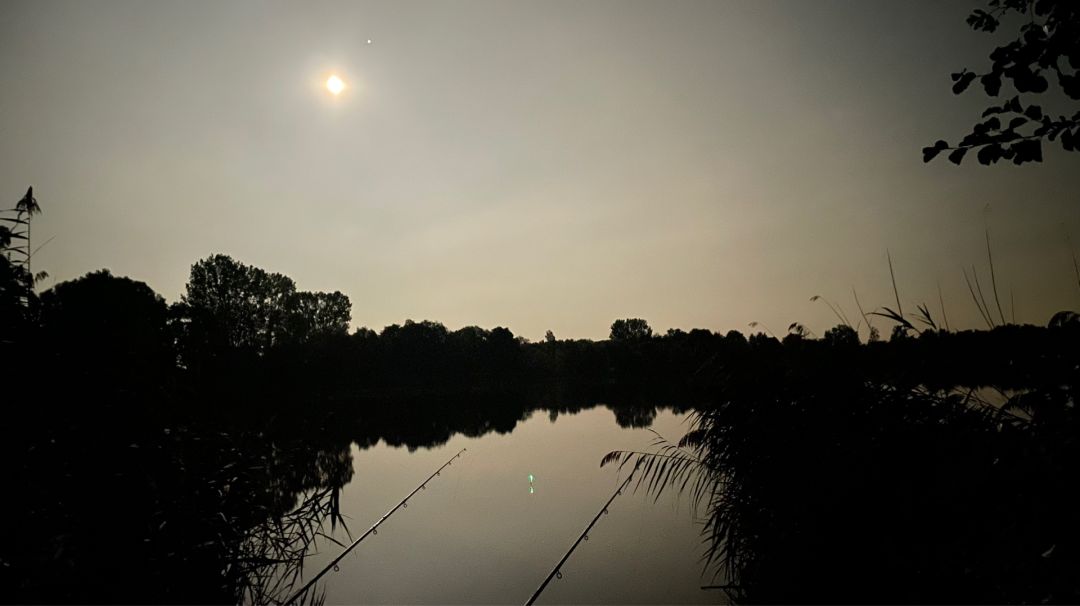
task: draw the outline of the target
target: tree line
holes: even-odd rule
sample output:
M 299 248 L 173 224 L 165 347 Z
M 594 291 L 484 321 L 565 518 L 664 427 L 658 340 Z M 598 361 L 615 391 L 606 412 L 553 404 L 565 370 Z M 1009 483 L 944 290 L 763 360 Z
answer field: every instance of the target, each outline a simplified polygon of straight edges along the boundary
M 1062 311 L 1045 326 L 1006 325 L 983 331 L 915 330 L 899 322 L 890 339 L 865 342 L 846 322 L 816 338 L 796 323 L 784 337 L 705 329 L 656 331 L 642 318 L 615 319 L 606 340 L 559 339 L 551 332 L 534 344 L 503 327 L 450 329 L 429 319 L 350 331 L 351 303 L 344 294 L 299 291 L 292 279 L 216 254 L 194 263 L 182 298 L 171 305 L 145 283 L 99 270 L 37 294 L 19 228 L 0 233 L 0 357 L 8 422 L 0 430 L 0 456 L 7 488 L 28 497 L 0 502 L 0 519 L 21 521 L 0 527 L 0 581 L 17 601 L 236 601 L 259 593 L 267 566 L 294 565 L 305 551 L 304 533 L 276 522 L 291 514 L 303 530 L 334 519 L 337 491 L 351 479 L 351 447 L 386 443 L 414 448 L 440 445 L 456 434 L 507 433 L 536 410 L 555 417 L 604 402 L 624 426 L 648 426 L 660 405 L 694 411 L 705 433 L 688 443 L 720 488 L 710 491 L 709 519 L 736 538 L 731 564 L 741 601 L 782 601 L 816 596 L 827 601 L 872 599 L 874 587 L 910 579 L 903 602 L 974 596 L 1026 599 L 1080 595 L 1065 574 L 1075 564 L 1075 519 L 1062 494 L 1075 467 L 1075 388 L 1080 359 L 1080 315 Z M 879 529 L 898 549 L 859 559 L 860 525 L 879 524 L 878 511 L 904 523 Z M 948 528 L 981 535 L 933 566 L 906 537 L 919 537 L 926 549 L 942 551 Z M 830 572 L 837 561 L 865 576 L 866 581 L 844 585 Z M 1002 535 L 991 528 L 1011 508 L 1027 521 Z M 963 576 L 969 558 L 980 552 L 996 554 L 998 565 L 980 564 L 975 576 Z M 985 405 L 982 386 L 1000 389 L 1002 403 Z M 787 579 L 814 593 L 777 594 Z M 976 516 L 969 513 L 993 498 L 997 505 Z
M 102 270 L 57 285 L 38 296 L 22 282 L 9 279 L 2 292 L 25 292 L 21 299 L 9 297 L 20 313 L 8 315 L 5 329 L 26 333 L 19 348 L 8 334 L 7 349 L 13 364 L 33 348 L 35 366 L 145 385 L 183 384 L 207 397 L 222 395 L 235 403 L 245 394 L 261 400 L 269 394 L 303 396 L 421 395 L 426 393 L 495 392 L 557 381 L 600 387 L 621 385 L 640 390 L 647 384 L 666 384 L 669 393 L 704 398 L 733 367 L 745 368 L 747 360 L 782 359 L 796 366 L 835 364 L 862 370 L 872 376 L 944 387 L 990 385 L 1013 388 L 1040 381 L 1058 364 L 1066 364 L 1080 319 L 1074 312 L 1058 313 L 1047 326 L 1004 325 L 989 331 L 895 330 L 891 340 L 863 343 L 853 327 L 841 324 L 814 340 L 797 323 L 782 340 L 762 333 L 669 330 L 659 335 L 641 318 L 617 319 L 606 341 L 559 340 L 549 331 L 543 341 L 532 343 L 503 327 L 487 329 L 471 325 L 452 331 L 439 322 L 406 320 L 377 331 L 362 326 L 350 332 L 351 305 L 344 293 L 299 291 L 293 279 L 216 254 L 194 263 L 182 298 L 170 305 L 146 284 Z

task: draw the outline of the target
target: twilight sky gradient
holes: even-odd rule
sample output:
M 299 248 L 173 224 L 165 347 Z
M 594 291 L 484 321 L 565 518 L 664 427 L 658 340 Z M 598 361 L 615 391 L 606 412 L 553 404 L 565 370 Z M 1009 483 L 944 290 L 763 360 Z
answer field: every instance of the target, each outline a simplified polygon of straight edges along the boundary
M 376 328 L 408 318 L 440 320 L 450 328 L 504 325 L 533 340 L 550 328 L 559 337 L 603 338 L 616 317 L 644 317 L 659 331 L 670 327 L 748 330 L 758 320 L 780 335 L 795 320 L 820 333 L 836 321 L 815 294 L 837 301 L 854 317 L 853 287 L 867 309 L 893 303 L 885 250 L 891 250 L 904 305 L 936 301 L 939 282 L 952 327 L 980 326 L 960 269 L 977 263 L 987 286 L 984 228 L 989 225 L 1004 305 L 1014 291 L 1017 321 L 1043 324 L 1059 309 L 1080 307 L 1067 234 L 1080 251 L 1080 157 L 1049 146 L 1043 165 L 922 164 L 920 148 L 939 138 L 958 140 L 988 103 L 979 91 L 952 96 L 949 72 L 983 67 L 995 38 L 969 31 L 964 21 L 975 0 L 910 3 L 890 1 L 536 2 L 66 2 L 9 0 L 0 5 L 0 194 L 8 207 L 32 184 L 45 213 L 34 224 L 35 241 L 56 237 L 34 260 L 54 277 L 46 286 L 104 267 L 146 282 L 171 301 L 178 299 L 192 263 L 217 251 L 294 278 L 303 290 L 341 290 L 352 299 L 354 324 Z M 319 85 L 334 70 L 351 85 L 340 98 L 331 98 Z

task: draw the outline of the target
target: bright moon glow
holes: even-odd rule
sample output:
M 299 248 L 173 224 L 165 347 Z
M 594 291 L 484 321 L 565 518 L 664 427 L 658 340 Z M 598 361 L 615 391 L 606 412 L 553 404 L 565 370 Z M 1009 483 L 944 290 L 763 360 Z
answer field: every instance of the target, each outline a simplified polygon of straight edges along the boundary
M 331 75 L 326 82 L 326 88 L 334 95 L 338 95 L 344 90 L 346 86 L 343 80 L 342 80 L 336 75 Z

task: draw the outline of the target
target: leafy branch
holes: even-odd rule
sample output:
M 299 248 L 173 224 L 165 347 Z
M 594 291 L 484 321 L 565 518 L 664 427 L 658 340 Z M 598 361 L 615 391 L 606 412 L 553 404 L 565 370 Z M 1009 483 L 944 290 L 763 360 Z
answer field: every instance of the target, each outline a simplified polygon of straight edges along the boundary
M 1069 0 L 988 0 L 988 10 L 975 9 L 966 21 L 973 30 L 989 33 L 996 32 L 1003 18 L 1012 13 L 1028 17 L 1028 21 L 1020 26 L 1015 40 L 994 50 L 989 57 L 992 62 L 989 72 L 979 73 L 965 69 L 951 75 L 953 94 L 961 94 L 977 80 L 987 96 L 998 97 L 1006 81 L 1020 94 L 1042 94 L 1049 90 L 1052 78 L 1068 98 L 1080 101 L 1080 4 Z M 1059 141 L 1065 151 L 1080 151 L 1080 112 L 1054 117 L 1044 112 L 1040 105 L 1026 104 L 1017 94 L 1000 106 L 991 106 L 982 113 L 982 120 L 954 146 L 942 139 L 922 149 L 924 162 L 929 162 L 947 150 L 950 162 L 959 165 L 970 150 L 977 149 L 977 160 L 985 166 L 1007 159 L 1017 165 L 1043 160 L 1042 140 Z

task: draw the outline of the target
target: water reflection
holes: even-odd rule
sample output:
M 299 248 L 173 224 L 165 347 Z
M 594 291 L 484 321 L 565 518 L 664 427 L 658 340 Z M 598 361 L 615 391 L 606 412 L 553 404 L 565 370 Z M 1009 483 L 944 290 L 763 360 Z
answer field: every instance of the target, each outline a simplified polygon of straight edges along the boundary
M 599 467 L 599 459 L 610 447 L 646 448 L 653 435 L 643 429 L 619 428 L 610 409 L 597 407 L 550 422 L 545 414 L 535 414 L 518 425 L 512 434 L 491 433 L 475 438 L 457 434 L 445 445 L 413 452 L 381 443 L 369 449 L 354 449 L 355 479 L 342 490 L 342 510 L 352 526 L 371 523 L 447 457 L 465 446 L 469 451 L 423 491 L 341 564 L 342 570 L 324 579 L 327 603 L 493 604 L 524 603 L 626 475 Z M 620 496 L 563 568 L 564 577 L 551 583 L 537 604 L 576 603 L 713 603 L 721 596 L 700 590 L 699 529 L 685 503 L 665 498 L 658 504 L 642 496 L 628 493 Z M 685 429 L 684 415 L 662 410 L 656 416 L 654 428 L 674 434 Z M 339 552 L 328 545 L 308 561 L 309 570 L 318 570 Z M 528 493 L 528 474 L 532 474 L 536 492 Z M 379 483 L 365 483 L 362 478 L 377 478 Z
M 30 410 L 16 432 L 10 424 L 4 432 L 5 475 L 15 499 L 3 500 L 5 524 L 0 549 L 0 583 L 9 588 L 7 601 L 98 602 L 270 603 L 282 600 L 308 570 L 317 569 L 318 558 L 338 553 L 358 521 L 365 528 L 377 509 L 355 509 L 357 495 L 402 497 L 408 490 L 397 485 L 424 477 L 400 461 L 369 470 L 355 461 L 361 452 L 389 449 L 426 463 L 420 452 L 438 453 L 455 440 L 507 439 L 516 428 L 510 451 L 527 452 L 518 435 L 525 425 L 572 426 L 564 416 L 588 408 L 540 394 L 479 397 L 455 396 L 367 400 L 337 407 L 320 404 L 318 408 L 268 405 L 265 415 L 213 414 L 203 411 L 183 417 L 119 399 L 73 408 L 54 418 L 51 410 Z M 515 467 L 513 479 L 489 475 L 532 502 L 516 504 L 541 514 L 561 515 L 536 499 L 558 495 L 562 500 L 575 491 L 561 488 L 549 467 L 538 463 Z M 490 510 L 483 533 L 521 535 L 516 513 L 498 521 Z M 609 405 L 619 419 L 653 418 L 657 414 L 651 405 Z M 493 593 L 490 601 L 507 601 L 533 583 L 538 566 L 520 586 L 492 585 L 508 593 Z M 543 479 L 543 489 L 528 495 L 521 480 L 530 472 Z M 595 455 L 574 460 L 574 470 L 595 467 Z M 454 558 L 455 544 L 440 541 L 433 549 Z M 501 538 L 492 541 L 491 553 L 505 553 L 508 544 Z M 603 425 L 616 433 L 621 431 L 605 410 Z M 607 448 L 599 434 L 578 436 L 595 441 L 595 449 Z M 535 409 L 550 412 L 525 423 Z M 385 601 L 409 601 L 399 595 L 386 595 Z M 477 462 L 471 468 L 479 472 L 489 463 Z M 412 546 L 431 545 L 431 541 L 416 540 Z M 384 571 L 386 579 L 407 578 Z M 306 562 L 316 548 L 321 554 Z M 553 402 L 547 411 L 540 402 Z
M 1074 381 L 1015 391 L 1004 404 L 980 402 L 973 391 L 931 391 L 873 382 L 839 369 L 807 368 L 770 381 L 752 372 L 730 375 L 713 404 L 695 403 L 696 424 L 688 428 L 681 413 L 652 404 L 671 399 L 545 392 L 384 398 L 305 406 L 265 402 L 265 414 L 203 411 L 184 417 L 120 399 L 69 408 L 61 417 L 46 409 L 30 409 L 23 424 L 5 426 L 2 444 L 10 497 L 3 502 L 0 580 L 12 602 L 280 602 L 440 464 L 463 447 L 470 451 L 358 549 L 308 597 L 335 603 L 523 603 L 625 475 L 598 464 L 610 450 L 625 451 L 619 461 L 670 455 L 667 462 L 644 469 L 642 490 L 619 498 L 538 603 L 689 603 L 724 600 L 725 594 L 700 591 L 701 584 L 718 585 L 736 602 L 858 602 L 1076 601 L 1079 524 L 1069 481 L 1079 473 Z M 657 449 L 646 423 L 663 436 L 686 436 L 682 443 Z M 702 528 L 686 509 L 696 489 L 701 498 Z M 700 578 L 702 538 L 708 576 Z
M 42 431 L 9 432 L 3 444 L 9 455 L 5 477 L 17 498 L 4 500 L 3 571 L 7 598 L 15 601 L 76 602 L 213 602 L 262 601 L 275 591 L 269 578 L 290 573 L 324 525 L 334 528 L 340 522 L 338 492 L 353 476 L 348 441 L 305 439 L 301 434 L 276 436 L 263 431 L 193 425 L 159 427 L 133 414 L 119 424 L 112 410 L 66 418 L 64 423 L 25 425 Z

